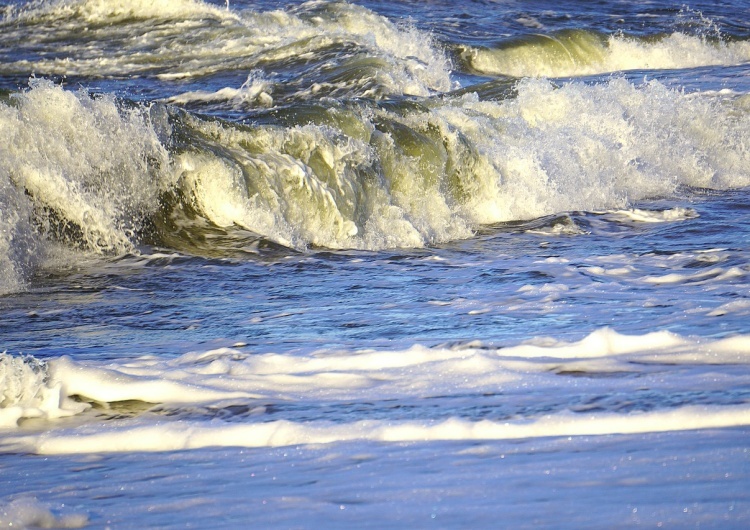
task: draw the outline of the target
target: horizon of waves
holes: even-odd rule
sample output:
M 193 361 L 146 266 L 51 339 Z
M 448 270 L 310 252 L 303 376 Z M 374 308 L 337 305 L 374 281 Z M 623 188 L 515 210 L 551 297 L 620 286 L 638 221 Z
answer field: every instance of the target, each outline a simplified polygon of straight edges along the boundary
M 727 189 L 750 185 L 750 147 L 745 132 L 750 124 L 749 97 L 685 94 L 653 81 L 639 85 L 617 78 L 595 85 L 572 83 L 558 87 L 546 80 L 524 79 L 515 86 L 516 97 L 484 101 L 475 93 L 414 101 L 353 101 L 279 108 L 260 115 L 255 123 L 239 124 L 200 116 L 160 104 L 132 105 L 109 96 L 91 96 L 84 91 L 70 92 L 45 80 L 32 80 L 29 88 L 0 102 L 0 135 L 7 148 L 0 166 L 0 201 L 6 213 L 3 219 L 3 291 L 17 290 L 30 270 L 39 265 L 51 241 L 82 251 L 114 254 L 131 253 L 142 240 L 190 252 L 190 243 L 170 236 L 176 226 L 187 226 L 186 237 L 205 225 L 223 228 L 239 227 L 297 251 L 312 247 L 351 249 L 417 248 L 472 236 L 480 225 L 536 218 L 562 212 L 628 208 L 634 201 L 670 196 L 687 187 Z
M 56 0 L 6 8 L 0 23 L 4 44 L 0 51 L 0 74 L 12 77 L 29 75 L 79 77 L 89 79 L 145 78 L 159 81 L 160 97 L 179 104 L 203 101 L 228 101 L 234 107 L 248 108 L 331 97 L 339 98 L 381 98 L 405 95 L 426 97 L 459 88 L 453 75 L 467 73 L 485 76 L 540 77 L 575 77 L 636 70 L 663 70 L 747 64 L 750 60 L 750 40 L 744 35 L 725 35 L 717 23 L 687 8 L 674 17 L 672 30 L 664 28 L 660 34 L 642 35 L 584 29 L 566 29 L 542 33 L 516 35 L 494 44 L 470 45 L 441 41 L 439 35 L 390 20 L 366 8 L 344 2 L 308 2 L 286 10 L 229 9 L 195 0 L 173 0 L 161 3 L 84 0 Z M 205 90 L 201 79 L 226 76 L 247 79 L 247 86 Z M 189 81 L 200 85 L 181 93 L 179 83 Z M 54 50 L 49 50 L 49 40 L 57 42 Z
M 371 97 L 400 94 L 424 96 L 456 88 L 450 77 L 451 65 L 445 53 L 433 43 L 432 36 L 411 26 L 396 23 L 363 7 L 343 2 L 309 2 L 289 11 L 233 11 L 194 0 L 172 0 L 168 2 L 73 0 L 60 0 L 32 4 L 20 9 L 9 8 L 0 23 L 5 49 L 0 49 L 0 74 L 8 76 L 27 76 L 31 71 L 41 76 L 83 77 L 88 79 L 151 78 L 167 84 L 225 75 L 257 73 L 264 78 L 267 103 L 272 98 Z M 48 47 L 50 39 L 57 43 L 53 51 Z

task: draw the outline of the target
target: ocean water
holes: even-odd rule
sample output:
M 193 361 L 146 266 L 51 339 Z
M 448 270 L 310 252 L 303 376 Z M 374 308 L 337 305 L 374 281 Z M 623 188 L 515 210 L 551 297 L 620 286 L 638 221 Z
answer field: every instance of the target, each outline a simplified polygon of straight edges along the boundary
M 245 1 L 0 0 L 0 433 L 0 526 L 18 528 L 631 528 L 746 528 L 750 522 L 750 4 L 727 1 L 571 2 L 491 0 Z

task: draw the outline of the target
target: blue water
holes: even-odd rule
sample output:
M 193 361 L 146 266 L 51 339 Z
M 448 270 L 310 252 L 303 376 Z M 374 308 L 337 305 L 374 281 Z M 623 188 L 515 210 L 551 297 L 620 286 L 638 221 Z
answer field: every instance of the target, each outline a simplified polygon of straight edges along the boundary
M 149 260 L 130 258 L 107 264 L 90 265 L 37 278 L 27 291 L 3 298 L 3 336 L 7 349 L 37 356 L 62 355 L 113 359 L 146 353 L 171 354 L 195 348 L 246 342 L 256 351 L 377 348 L 404 348 L 416 343 L 431 345 L 477 339 L 499 345 L 513 344 L 530 337 L 548 335 L 573 341 L 594 329 L 610 325 L 622 332 L 637 334 L 656 329 L 711 337 L 746 332 L 746 314 L 729 314 L 717 319 L 703 316 L 725 303 L 746 298 L 747 251 L 748 245 L 746 191 L 694 198 L 686 203 L 702 215 L 689 221 L 661 224 L 618 223 L 579 213 L 572 218 L 591 232 L 584 235 L 549 235 L 524 232 L 523 226 L 486 228 L 474 238 L 425 249 L 393 252 L 320 251 L 253 259 L 210 259 L 172 255 Z M 667 273 L 689 274 L 736 267 L 744 271 L 738 279 L 713 279 L 719 273 L 671 284 L 642 284 L 642 277 Z M 623 279 L 589 273 L 588 267 L 627 265 L 635 269 Z M 518 294 L 522 286 L 540 287 L 560 284 L 566 289 L 545 302 L 546 293 Z M 721 249 L 716 260 L 702 260 L 701 250 Z M 550 259 L 565 259 L 564 263 L 549 263 Z M 488 310 L 477 316 L 470 311 Z
M 63 0 L 0 3 L 0 194 L 0 314 L 0 409 L 25 411 L 0 430 L 0 526 L 126 528 L 500 527 L 611 528 L 646 526 L 743 528 L 750 519 L 748 432 L 750 301 L 750 6 L 743 2 L 512 2 L 508 1 L 222 2 L 176 1 L 162 3 Z M 519 437 L 435 434 L 429 429 L 444 421 L 542 427 Z M 256 444 L 231 429 L 278 424 L 300 434 Z M 390 439 L 367 434 L 371 424 L 414 429 L 416 436 Z M 40 404 L 50 388 L 88 409 L 56 417 L 69 403 Z M 543 432 L 558 419 L 574 424 L 580 417 L 604 428 Z M 666 331 L 685 340 L 676 351 L 648 334 Z M 600 333 L 610 341 L 591 354 L 583 338 Z M 686 427 L 652 425 L 684 410 Z M 528 342 L 550 350 L 539 357 L 518 348 Z M 578 357 L 553 348 L 568 344 L 580 349 Z M 632 350 L 624 335 L 642 339 Z M 107 385 L 125 392 L 108 398 Z

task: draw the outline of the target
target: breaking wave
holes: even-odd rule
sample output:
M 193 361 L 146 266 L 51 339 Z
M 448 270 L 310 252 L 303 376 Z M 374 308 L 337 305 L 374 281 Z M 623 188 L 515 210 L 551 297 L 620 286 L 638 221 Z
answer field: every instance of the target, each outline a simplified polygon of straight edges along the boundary
M 750 61 L 750 41 L 744 40 L 727 41 L 720 38 L 709 38 L 703 35 L 690 35 L 678 32 L 648 37 L 629 36 L 618 33 L 609 35 L 587 30 L 566 30 L 555 33 L 527 35 L 510 39 L 494 47 L 463 47 L 458 50 L 459 61 L 464 69 L 486 75 L 502 75 L 518 77 L 574 77 L 632 70 L 679 69 L 716 65 L 726 66 L 744 64 Z
M 30 88 L 0 101 L 0 135 L 5 146 L 0 163 L 0 204 L 3 208 L 2 256 L 3 290 L 14 290 L 43 257 L 51 243 L 86 252 L 117 254 L 133 252 L 140 243 L 157 244 L 191 252 L 204 227 L 240 228 L 283 246 L 302 250 L 309 247 L 375 249 L 424 246 L 469 237 L 479 225 L 536 218 L 562 212 L 629 208 L 634 201 L 673 195 L 686 187 L 726 189 L 750 185 L 750 148 L 746 134 L 750 120 L 745 97 L 688 95 L 653 81 L 639 86 L 619 78 L 598 85 L 572 84 L 558 87 L 547 81 L 528 79 L 515 85 L 516 97 L 486 100 L 473 93 L 440 98 L 382 102 L 354 101 L 270 109 L 246 125 L 208 118 L 161 104 L 136 105 L 110 97 L 68 91 L 45 80 L 32 80 Z

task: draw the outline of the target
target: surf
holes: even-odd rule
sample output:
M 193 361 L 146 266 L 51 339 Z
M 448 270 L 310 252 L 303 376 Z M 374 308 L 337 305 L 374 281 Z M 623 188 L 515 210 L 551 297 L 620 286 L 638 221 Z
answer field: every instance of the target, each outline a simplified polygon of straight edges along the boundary
M 6 431 L 2 446 L 45 454 L 182 450 L 213 446 L 269 447 L 368 440 L 388 443 L 431 440 L 504 440 L 572 436 L 678 431 L 749 425 L 750 413 L 742 389 L 723 397 L 726 383 L 738 375 L 732 368 L 748 363 L 750 340 L 744 335 L 714 340 L 689 338 L 666 332 L 625 335 L 603 327 L 574 342 L 542 337 L 499 348 L 474 342 L 392 351 L 330 352 L 320 351 L 305 355 L 273 353 L 257 354 L 240 347 L 191 352 L 169 360 L 149 355 L 131 358 L 127 362 L 77 361 L 64 357 L 41 361 L 0 354 L 0 377 L 5 382 L 0 418 Z M 366 408 L 358 411 L 359 421 L 350 422 L 348 408 L 363 402 L 386 402 L 416 403 L 404 419 L 394 411 L 387 422 L 368 417 Z M 460 402 L 444 412 L 430 405 L 433 401 L 472 394 L 494 403 L 501 394 L 503 398 L 494 407 L 460 413 Z M 330 409 L 325 420 L 308 421 L 295 417 L 295 404 L 311 400 Z M 691 382 L 709 370 L 717 380 L 695 393 Z M 666 366 L 690 368 L 691 372 L 673 380 L 662 377 Z M 540 394 L 555 388 L 555 403 L 546 403 Z M 575 392 L 565 391 L 572 377 L 576 379 Z M 611 395 L 612 381 L 616 381 L 621 394 Z M 41 438 L 33 431 L 41 426 L 46 432 Z M 532 404 L 524 396 L 537 395 Z M 648 383 L 649 391 L 637 390 Z
M 202 223 L 222 229 L 239 228 L 291 249 L 323 248 L 350 249 L 417 248 L 470 237 L 479 227 L 496 223 L 533 219 L 562 212 L 628 208 L 642 199 L 676 196 L 688 188 L 733 189 L 750 184 L 750 158 L 745 132 L 750 119 L 743 98 L 682 93 L 654 81 L 638 85 L 618 78 L 594 85 L 575 83 L 558 86 L 546 80 L 527 79 L 516 84 L 513 97 L 482 99 L 474 92 L 448 97 L 385 101 L 354 100 L 267 110 L 241 123 L 197 115 L 160 103 L 139 104 L 65 89 L 46 80 L 33 80 L 29 88 L 0 102 L 0 119 L 8 147 L 2 159 L 2 199 L 9 214 L 4 219 L 4 280 L 7 290 L 23 282 L 24 271 L 36 267 L 52 243 L 87 252 L 117 255 L 135 252 L 139 243 L 169 244 L 179 251 L 192 246 L 165 233 L 178 224 L 199 237 Z

